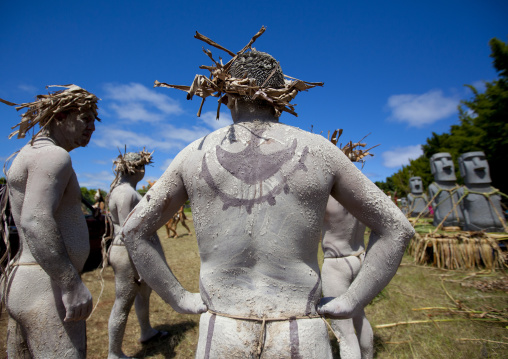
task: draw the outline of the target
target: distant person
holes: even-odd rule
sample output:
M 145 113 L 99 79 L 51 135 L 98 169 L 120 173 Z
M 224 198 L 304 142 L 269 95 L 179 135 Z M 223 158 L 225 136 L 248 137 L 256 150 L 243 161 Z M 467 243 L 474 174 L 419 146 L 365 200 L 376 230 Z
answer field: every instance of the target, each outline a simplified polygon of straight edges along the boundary
M 185 214 L 184 209 L 185 206 L 181 206 L 177 213 L 165 224 L 165 226 L 168 238 L 170 238 L 170 231 L 174 233 L 171 237 L 176 238 L 178 238 L 178 234 L 176 230 L 177 228 L 178 223 L 180 223 L 187 229 L 188 235 L 192 234 L 190 229 L 187 225 L 185 221 L 187 220 L 187 218 Z
M 81 196 L 80 187 L 73 169 L 69 152 L 78 147 L 86 147 L 96 127 L 98 97 L 75 85 L 67 85 L 65 90 L 38 96 L 35 102 L 18 105 L 2 100 L 6 104 L 29 109 L 23 115 L 18 130 L 9 135 L 24 138 L 27 132 L 39 123 L 41 129 L 15 157 L 7 174 L 7 180 L 12 212 L 18 230 L 21 243 L 19 255 L 10 263 L 11 271 L 7 281 L 6 305 L 9 318 L 7 340 L 7 354 L 9 358 L 86 358 L 86 319 L 92 311 L 92 295 L 79 277 L 89 253 L 89 242 L 87 225 L 81 209 Z
M 331 196 L 329 196 L 322 230 L 322 248 L 324 255 L 324 260 L 322 268 L 322 280 L 323 296 L 328 297 L 338 297 L 347 292 L 351 284 L 358 274 L 365 259 L 365 247 L 364 234 L 367 227 L 355 217 Z M 340 355 L 341 359 L 366 358 L 372 358 L 374 352 L 372 328 L 366 316 L 363 308 L 359 308 L 351 319 L 335 319 L 331 321 L 331 326 L 340 338 Z M 347 156 L 354 162 L 362 159 L 353 159 L 361 156 Z M 350 147 L 350 151 L 360 153 L 364 151 L 351 149 Z M 360 148 L 366 144 L 358 144 Z M 363 157 L 370 154 L 366 152 Z
M 108 203 L 114 228 L 114 238 L 109 251 L 109 262 L 113 268 L 115 275 L 115 301 L 110 315 L 108 327 L 109 335 L 109 359 L 127 358 L 122 349 L 122 344 L 129 313 L 134 302 L 137 316 L 141 331 L 139 342 L 143 344 L 156 339 L 162 339 L 168 337 L 168 333 L 164 331 L 159 331 L 151 327 L 149 316 L 149 310 L 151 289 L 139 275 L 130 258 L 121 236 L 121 227 L 130 212 L 141 199 L 141 195 L 136 191 L 136 186 L 143 178 L 145 174 L 145 166 L 151 163 L 152 154 L 143 150 L 139 152 L 129 152 L 119 156 L 114 162 L 116 176 L 111 186 Z
M 196 358 L 260 357 L 265 358 L 293 357 L 312 358 L 332 358 L 326 325 L 319 314 L 342 318 L 352 317 L 372 299 L 390 280 L 395 273 L 413 229 L 397 207 L 333 145 L 321 136 L 279 123 L 278 119 L 285 94 L 297 95 L 296 86 L 305 86 L 303 82 L 285 82 L 279 63 L 268 54 L 252 50 L 238 55 L 227 72 L 215 72 L 214 79 L 227 78 L 227 102 L 234 124 L 218 130 L 192 143 L 179 153 L 166 171 L 130 214 L 123 228 L 125 242 L 138 271 L 154 290 L 177 311 L 183 313 L 202 313 Z M 326 204 L 330 194 L 372 230 L 365 264 L 347 292 L 339 298 L 321 298 L 321 282 L 317 254 Z M 159 249 L 159 240 L 152 235 L 190 198 L 201 261 L 200 293 L 190 293 L 181 286 L 167 265 Z M 252 99 L 242 86 L 242 80 L 254 87 L 251 93 L 259 93 L 258 99 Z M 206 80 L 197 84 L 207 86 Z

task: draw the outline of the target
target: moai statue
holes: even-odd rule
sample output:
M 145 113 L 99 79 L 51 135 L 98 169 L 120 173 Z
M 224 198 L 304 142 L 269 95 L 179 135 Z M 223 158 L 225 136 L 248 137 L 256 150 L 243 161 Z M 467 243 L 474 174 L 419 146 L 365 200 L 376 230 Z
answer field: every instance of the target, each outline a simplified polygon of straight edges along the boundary
M 407 214 L 409 209 L 408 202 L 407 198 L 405 197 L 404 197 L 400 199 L 400 208 L 402 212 L 406 215 Z
M 425 193 L 423 193 L 423 186 L 422 182 L 421 177 L 416 176 L 409 179 L 410 191 L 411 192 L 407 197 L 409 204 L 409 208 L 408 212 L 411 217 L 416 217 L 422 213 L 423 215 L 428 214 L 428 206 L 427 208 L 428 199 Z
M 506 231 L 506 227 L 501 206 L 499 191 L 492 187 L 488 164 L 484 152 L 480 151 L 463 153 L 459 158 L 459 167 L 461 175 L 464 178 L 465 188 L 461 188 L 459 192 L 461 196 L 467 194 L 461 203 L 465 221 L 464 230 L 474 231 L 501 232 Z
M 456 183 L 456 178 L 453 161 L 449 153 L 444 152 L 434 154 L 430 159 L 431 172 L 434 177 L 434 181 L 428 188 L 430 198 L 434 198 L 431 205 L 434 210 L 434 214 L 433 225 L 437 226 L 446 218 L 442 225 L 446 227 L 451 226 L 463 226 L 464 219 L 461 206 L 457 205 L 460 197 L 457 191 L 459 187 Z

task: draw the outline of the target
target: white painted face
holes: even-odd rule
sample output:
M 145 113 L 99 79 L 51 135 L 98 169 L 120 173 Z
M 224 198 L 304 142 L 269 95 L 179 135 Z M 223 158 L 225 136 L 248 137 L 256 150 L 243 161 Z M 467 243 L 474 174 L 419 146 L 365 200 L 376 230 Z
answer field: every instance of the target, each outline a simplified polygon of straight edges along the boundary
M 449 153 L 437 153 L 432 156 L 430 160 L 431 164 L 431 171 L 436 181 L 454 181 L 457 179 L 455 174 L 453 161 Z
M 139 182 L 144 178 L 145 172 L 145 165 L 141 165 L 141 166 L 136 167 L 136 173 L 131 176 L 135 176 L 136 181 Z
M 410 188 L 410 192 L 413 194 L 419 194 L 423 193 L 423 186 L 422 181 L 420 177 L 411 177 L 409 181 Z
M 484 153 L 480 151 L 475 152 L 470 152 L 462 154 L 459 159 L 460 171 L 465 183 L 468 184 L 484 184 L 491 183 L 491 180 L 489 170 L 489 166 Z
M 80 113 L 73 113 L 69 114 L 64 122 L 66 124 L 62 127 L 62 131 L 66 137 L 66 141 L 70 147 L 74 148 L 87 146 L 95 129 L 95 118 L 94 114 L 92 110 L 90 110 Z

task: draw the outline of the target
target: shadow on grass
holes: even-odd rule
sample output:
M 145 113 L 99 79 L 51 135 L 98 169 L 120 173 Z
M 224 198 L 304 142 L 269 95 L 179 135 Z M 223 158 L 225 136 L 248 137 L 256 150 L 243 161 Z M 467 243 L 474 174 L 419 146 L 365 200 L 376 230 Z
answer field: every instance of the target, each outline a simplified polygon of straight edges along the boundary
M 162 325 L 155 327 L 156 330 L 169 332 L 169 336 L 165 339 L 152 342 L 142 346 L 144 347 L 132 356 L 138 358 L 152 357 L 157 355 L 161 355 L 165 358 L 173 358 L 176 356 L 175 349 L 181 341 L 185 339 L 186 333 L 189 330 L 197 326 L 197 323 L 191 321 L 187 321 L 172 325 Z
M 385 351 L 385 347 L 384 342 L 381 336 L 374 334 L 374 358 L 379 358 L 381 354 Z M 332 351 L 332 355 L 333 359 L 340 359 L 340 349 L 339 344 L 335 338 L 331 338 L 330 341 Z

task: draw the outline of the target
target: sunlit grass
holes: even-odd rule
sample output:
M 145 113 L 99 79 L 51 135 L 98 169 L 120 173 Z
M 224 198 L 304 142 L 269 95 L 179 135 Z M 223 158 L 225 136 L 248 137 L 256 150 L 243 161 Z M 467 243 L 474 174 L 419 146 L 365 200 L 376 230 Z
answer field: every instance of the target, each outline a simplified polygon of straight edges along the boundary
M 434 323 L 399 325 L 390 328 L 374 329 L 376 358 L 508 358 L 508 345 L 493 342 L 508 343 L 507 322 L 470 321 L 467 313 L 454 314 L 425 310 L 412 310 L 427 307 L 454 307 L 455 305 L 445 292 L 443 284 L 451 297 L 470 308 L 481 311 L 500 310 L 506 317 L 508 310 L 508 296 L 504 291 L 481 292 L 474 288 L 464 287 L 460 284 L 478 280 L 507 279 L 503 273 L 485 273 L 478 271 L 453 271 L 412 265 L 412 257 L 405 256 L 397 273 L 390 283 L 365 311 L 373 326 L 398 322 L 435 319 Z M 133 308 L 130 314 L 122 347 L 126 354 L 139 358 L 194 358 L 198 335 L 198 316 L 178 314 L 154 292 L 151 301 L 151 322 L 155 328 L 170 332 L 171 336 L 168 340 L 143 346 L 138 343 L 139 328 Z M 180 238 L 167 238 L 164 228 L 158 232 L 171 268 L 184 287 L 196 293 L 199 289 L 199 269 L 200 263 L 195 235 L 186 235 L 186 230 L 180 224 L 177 230 Z M 87 322 L 88 358 L 106 358 L 108 350 L 107 322 L 114 300 L 114 283 L 113 270 L 109 267 L 104 270 L 105 289 L 96 310 Z M 101 288 L 98 270 L 83 275 L 83 279 L 97 301 Z M 0 322 L 1 332 L 6 333 L 7 316 L 3 314 Z M 338 347 L 330 336 L 334 352 L 334 357 L 339 358 Z M 0 346 L 5 349 L 5 334 L 0 337 Z M 188 225 L 194 233 L 193 222 L 189 220 Z M 321 264 L 323 255 L 320 249 L 318 257 Z M 451 319 L 455 321 L 439 322 L 443 319 Z

